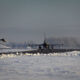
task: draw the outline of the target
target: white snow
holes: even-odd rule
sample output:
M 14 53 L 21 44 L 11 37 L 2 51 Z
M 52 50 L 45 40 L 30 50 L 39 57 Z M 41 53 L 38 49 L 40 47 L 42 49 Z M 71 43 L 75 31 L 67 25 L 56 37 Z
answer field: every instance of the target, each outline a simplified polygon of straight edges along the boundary
M 11 47 L 8 47 L 0 43 L 0 49 L 6 49 Z
M 80 80 L 80 63 L 79 65 L 80 61 L 80 52 L 78 51 L 72 51 L 74 52 L 59 53 L 61 54 L 57 53 L 51 54 L 53 53 L 47 54 L 41 54 L 39 53 L 35 54 L 31 54 L 25 53 L 27 54 L 19 56 L 12 54 L 8 55 L 4 55 L 4 53 L 0 58 L 0 80 Z
M 34 49 L 0 49 L 0 53 L 12 53 L 10 52 L 14 53 L 12 52 L 18 52 L 27 51 L 36 50 Z

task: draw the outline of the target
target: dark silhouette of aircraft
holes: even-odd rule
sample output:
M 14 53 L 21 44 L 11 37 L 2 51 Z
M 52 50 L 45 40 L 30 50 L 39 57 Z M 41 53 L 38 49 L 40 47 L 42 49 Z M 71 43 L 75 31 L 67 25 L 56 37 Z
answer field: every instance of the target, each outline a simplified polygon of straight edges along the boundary
M 48 43 L 48 42 L 45 38 L 43 42 L 43 43 L 36 46 L 39 46 L 39 49 L 54 49 L 55 46 L 59 46 L 58 47 L 63 46 L 63 44 L 52 44 Z
M 0 41 L 5 42 L 7 41 L 3 38 L 1 39 L 0 40 Z
M 45 53 L 53 52 L 58 50 L 59 51 L 58 49 L 56 50 L 53 48 L 57 46 L 60 48 L 60 46 L 63 46 L 63 44 L 51 44 L 48 42 L 46 37 L 44 35 L 44 39 L 43 43 L 39 44 L 29 44 L 27 45 L 33 48 L 34 46 L 38 48 L 37 50 L 36 48 L 36 52 Z
M 59 44 L 54 44 L 56 43 L 52 44 L 54 43 L 49 43 L 46 37 L 44 37 L 44 39 L 43 43 L 39 44 L 29 44 L 29 46 L 33 48 L 34 46 L 38 48 L 35 50 L 27 51 L 30 53 L 39 53 L 37 52 L 42 53 L 50 53 L 59 52 L 57 53 L 65 52 L 76 51 L 74 50 L 80 51 L 80 49 L 75 49 L 71 48 L 73 49 L 69 48 L 65 48 L 63 46 L 65 45 L 61 43 Z
M 55 48 L 55 46 L 59 46 L 59 47 L 64 45 L 62 44 L 52 44 L 48 43 L 47 39 L 45 37 L 44 40 L 42 44 L 29 44 L 29 45 L 31 48 L 27 49 L 21 49 L 23 50 L 19 49 L 13 49 L 9 47 L 10 48 L 6 50 L 8 51 L 4 50 L 3 52 L 0 52 L 0 54 L 4 53 L 5 54 L 11 54 L 9 53 L 18 54 L 16 53 L 21 54 L 19 53 L 23 54 L 22 53 L 24 54 L 27 53 L 36 54 L 34 53 L 38 54 L 36 53 L 44 54 L 45 52 L 45 54 L 57 52 L 59 53 L 64 52 L 76 51 L 74 50 L 80 51 L 80 49 L 71 49 L 59 48 Z M 1 39 L 0 40 L 0 41 L 5 42 L 7 41 L 3 38 Z M 38 47 L 36 49 L 32 47 L 34 46 Z M 1 43 L 0 42 L 0 44 L 1 44 Z M 27 46 L 28 46 L 28 45 L 27 45 Z

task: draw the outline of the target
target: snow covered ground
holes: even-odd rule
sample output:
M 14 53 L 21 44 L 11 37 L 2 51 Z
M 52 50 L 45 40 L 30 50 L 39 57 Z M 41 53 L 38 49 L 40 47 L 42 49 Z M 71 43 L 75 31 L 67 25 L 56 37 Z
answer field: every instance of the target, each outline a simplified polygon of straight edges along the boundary
M 39 54 L 39 52 L 36 56 L 36 54 L 32 55 L 34 54 L 29 54 L 27 53 L 24 55 L 19 56 L 15 55 L 1 55 L 0 58 L 0 80 L 80 80 L 80 52 L 78 51 L 75 51 L 71 52 L 62 53 L 58 54 L 60 53 L 48 54 Z

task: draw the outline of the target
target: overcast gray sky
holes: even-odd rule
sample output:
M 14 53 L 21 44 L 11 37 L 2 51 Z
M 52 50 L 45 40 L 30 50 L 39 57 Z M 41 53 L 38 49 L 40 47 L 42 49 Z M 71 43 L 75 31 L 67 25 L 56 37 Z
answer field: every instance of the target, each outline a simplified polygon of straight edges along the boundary
M 48 37 L 52 37 L 57 36 L 57 37 L 59 36 L 60 37 L 67 36 L 80 37 L 80 0 L 0 0 L 0 37 L 8 37 L 6 38 L 10 41 L 29 41 L 27 40 L 39 41 L 43 39 L 43 36 L 44 32 L 46 33 Z

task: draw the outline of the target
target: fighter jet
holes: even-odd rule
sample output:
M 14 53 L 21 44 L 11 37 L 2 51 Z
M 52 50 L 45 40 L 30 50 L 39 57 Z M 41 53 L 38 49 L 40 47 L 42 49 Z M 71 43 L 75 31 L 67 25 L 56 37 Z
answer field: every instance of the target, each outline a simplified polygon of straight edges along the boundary
M 45 37 L 43 43 L 39 44 L 29 44 L 29 48 L 27 49 L 28 48 L 24 49 L 13 49 L 9 47 L 8 49 L 4 49 L 3 51 L 0 51 L 0 54 L 4 54 L 2 53 L 8 54 L 12 53 L 13 54 L 18 54 L 16 53 L 23 54 L 27 53 L 36 54 L 34 53 L 38 54 L 36 53 L 45 54 L 43 53 L 47 54 L 56 52 L 61 53 L 61 52 L 65 52 L 76 51 L 74 50 L 80 51 L 80 49 L 70 49 L 56 48 L 53 47 L 57 46 L 63 46 L 65 44 L 52 44 L 48 43 L 47 39 Z M 0 41 L 5 42 L 7 41 L 3 38 L 1 39 L 0 40 Z M 34 49 L 33 46 L 34 46 L 38 47 Z M 30 47 L 31 47 L 31 48 L 30 49 Z
M 7 41 L 3 38 L 1 39 L 0 40 L 0 41 L 5 42 Z

